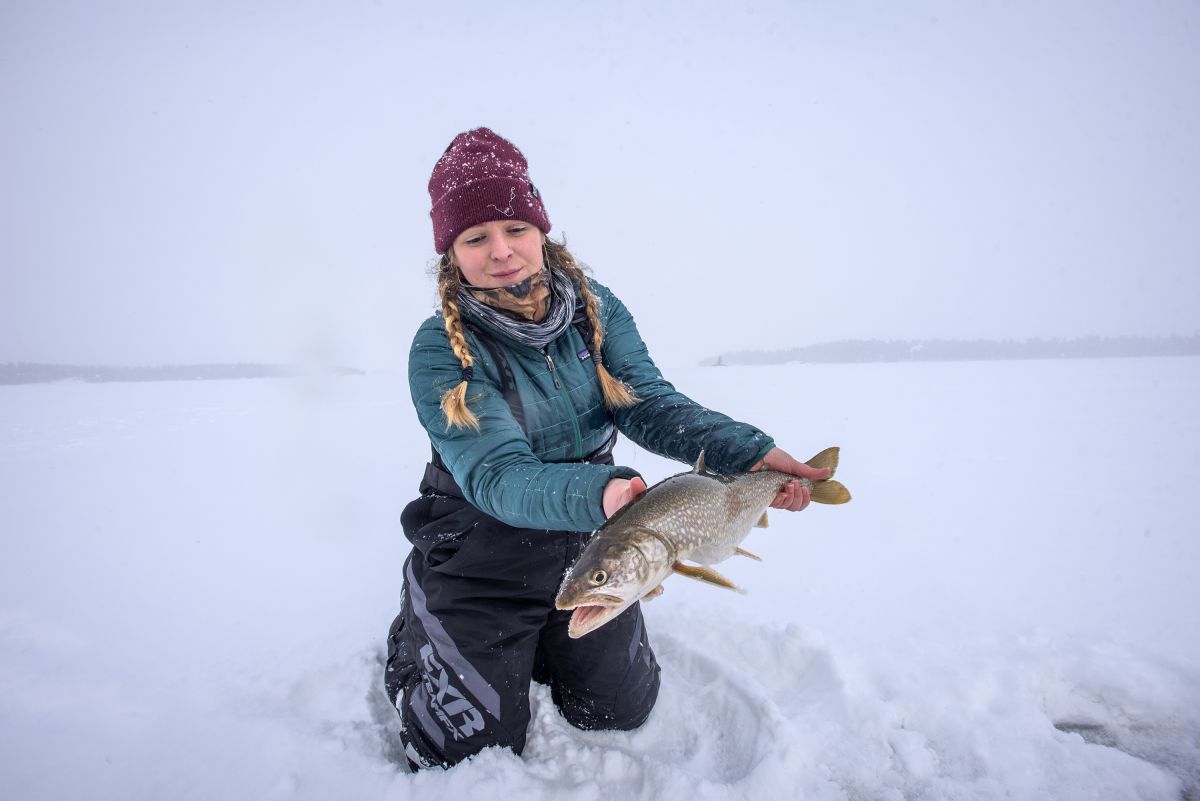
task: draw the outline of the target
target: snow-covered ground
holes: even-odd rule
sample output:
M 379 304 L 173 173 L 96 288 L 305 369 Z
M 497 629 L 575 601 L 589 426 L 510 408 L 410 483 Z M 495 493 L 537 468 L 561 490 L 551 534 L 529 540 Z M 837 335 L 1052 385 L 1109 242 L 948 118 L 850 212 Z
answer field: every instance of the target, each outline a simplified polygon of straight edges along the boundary
M 580 732 L 563 723 L 539 687 L 527 753 L 488 752 L 448 772 L 406 773 L 397 760 L 396 720 L 379 688 L 382 639 L 398 604 L 405 543 L 398 522 L 428 452 L 401 377 L 0 387 L 0 797 L 7 799 L 411 799 L 515 797 L 526 799 L 1096 799 L 1200 798 L 1200 528 L 1194 506 L 1200 479 L 1200 358 L 683 369 L 668 371 L 680 388 L 712 406 L 762 426 L 798 457 L 837 443 L 853 504 L 774 516 L 745 543 L 766 561 L 727 561 L 721 570 L 750 591 L 745 597 L 675 577 L 645 610 L 665 683 L 647 726 L 633 733 Z M 653 480 L 683 469 L 622 442 L 616 456 Z

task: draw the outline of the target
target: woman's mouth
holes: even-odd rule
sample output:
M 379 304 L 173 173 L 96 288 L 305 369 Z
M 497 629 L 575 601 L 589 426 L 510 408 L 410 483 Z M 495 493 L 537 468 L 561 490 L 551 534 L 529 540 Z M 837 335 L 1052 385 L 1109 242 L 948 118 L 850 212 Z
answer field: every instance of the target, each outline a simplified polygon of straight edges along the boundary
M 516 277 L 521 273 L 522 268 L 517 268 L 512 271 L 492 274 L 492 279 L 503 282 L 515 281 Z

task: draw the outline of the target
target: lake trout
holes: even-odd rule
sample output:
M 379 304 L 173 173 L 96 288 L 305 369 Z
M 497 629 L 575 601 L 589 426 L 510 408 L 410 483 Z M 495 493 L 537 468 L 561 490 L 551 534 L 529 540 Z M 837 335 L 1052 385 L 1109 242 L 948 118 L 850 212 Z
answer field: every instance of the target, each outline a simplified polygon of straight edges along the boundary
M 809 488 L 813 502 L 837 505 L 851 500 L 847 488 L 832 479 L 838 463 L 839 449 L 827 448 L 807 462 L 809 466 L 831 470 L 828 479 L 816 481 L 770 470 L 724 476 L 707 473 L 702 452 L 693 470 L 664 479 L 617 512 L 599 528 L 574 565 L 567 571 L 555 601 L 559 610 L 574 610 L 568 628 L 570 638 L 579 638 L 608 622 L 662 583 L 672 572 L 739 591 L 738 587 L 710 567 L 737 553 L 758 560 L 739 545 L 754 527 L 767 527 L 767 510 L 781 488 L 794 480 Z

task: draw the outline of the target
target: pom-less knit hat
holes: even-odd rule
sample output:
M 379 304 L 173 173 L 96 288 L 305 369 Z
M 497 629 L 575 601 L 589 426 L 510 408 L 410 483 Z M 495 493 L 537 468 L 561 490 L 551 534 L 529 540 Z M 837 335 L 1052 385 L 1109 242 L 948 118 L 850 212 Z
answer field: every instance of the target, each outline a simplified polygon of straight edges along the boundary
M 435 165 L 428 186 L 432 202 L 431 216 L 433 224 L 436 252 L 445 253 L 458 235 L 468 228 L 487 221 L 510 219 L 526 221 L 548 234 L 552 228 L 538 191 L 529 180 L 527 162 L 520 150 L 512 143 L 484 126 L 457 135 Z

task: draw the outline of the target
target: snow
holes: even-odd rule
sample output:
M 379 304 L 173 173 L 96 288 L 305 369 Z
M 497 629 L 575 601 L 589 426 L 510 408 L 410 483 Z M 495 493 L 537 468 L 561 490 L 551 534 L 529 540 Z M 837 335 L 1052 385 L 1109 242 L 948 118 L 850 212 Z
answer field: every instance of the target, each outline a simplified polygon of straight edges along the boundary
M 576 731 L 558 717 L 544 688 L 533 690 L 534 717 L 525 756 L 491 750 L 448 772 L 406 773 L 398 760 L 397 721 L 379 687 L 383 636 L 398 606 L 405 543 L 398 524 L 428 452 L 400 374 L 349 378 L 0 387 L 0 797 L 16 799 L 422 799 L 498 795 L 536 799 L 927 798 L 1175 799 L 1200 793 L 1200 540 L 1191 501 L 1200 479 L 1200 358 L 1129 360 L 687 368 L 667 371 L 680 388 L 707 404 L 761 426 L 802 459 L 833 443 L 843 447 L 839 477 L 855 495 L 852 504 L 773 516 L 745 544 L 766 561 L 727 560 L 720 571 L 750 591 L 744 597 L 675 576 L 645 612 L 664 678 L 658 706 L 642 730 L 621 733 Z M 622 442 L 615 455 L 653 481 L 684 468 Z

